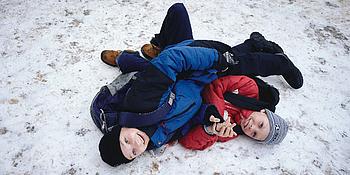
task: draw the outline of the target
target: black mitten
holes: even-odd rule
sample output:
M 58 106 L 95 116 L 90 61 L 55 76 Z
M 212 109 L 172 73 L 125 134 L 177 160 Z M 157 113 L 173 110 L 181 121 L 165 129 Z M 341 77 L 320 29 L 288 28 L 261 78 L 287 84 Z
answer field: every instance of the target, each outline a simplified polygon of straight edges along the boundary
M 212 115 L 216 118 L 220 119 L 219 123 L 223 123 L 225 121 L 221 115 L 219 113 L 217 109 L 214 105 L 211 105 L 207 107 L 205 113 L 204 124 L 205 126 L 209 126 L 215 123 L 210 121 L 210 116 Z

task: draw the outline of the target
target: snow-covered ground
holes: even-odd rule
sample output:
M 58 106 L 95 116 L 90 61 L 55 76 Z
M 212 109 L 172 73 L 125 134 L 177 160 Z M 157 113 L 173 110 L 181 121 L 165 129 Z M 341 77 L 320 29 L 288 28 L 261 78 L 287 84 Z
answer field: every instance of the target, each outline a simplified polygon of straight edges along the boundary
M 121 72 L 100 62 L 100 52 L 105 49 L 139 49 L 144 43 L 148 43 L 153 34 L 158 32 L 167 10 L 175 1 L 148 1 L 126 0 L 104 1 L 52 0 L 46 1 L 0 0 L 0 146 L 0 174 L 98 174 L 102 175 L 107 174 L 350 174 L 350 56 L 350 0 L 311 1 L 291 0 L 259 0 L 241 1 L 235 0 L 183 1 L 190 15 L 195 39 L 214 39 L 233 45 L 241 43 L 254 31 L 259 31 L 268 39 L 278 42 L 303 73 L 305 84 L 300 90 L 292 90 L 279 76 L 265 78 L 280 90 L 281 99 L 276 112 L 285 118 L 289 124 L 291 130 L 282 144 L 275 146 L 264 146 L 242 137 L 226 143 L 218 143 L 204 151 L 189 151 L 178 145 L 169 148 L 163 155 L 156 157 L 147 152 L 132 163 L 113 168 L 102 162 L 99 156 L 98 143 L 102 135 L 95 126 L 90 118 L 89 107 L 91 100 L 100 87 L 112 81 Z

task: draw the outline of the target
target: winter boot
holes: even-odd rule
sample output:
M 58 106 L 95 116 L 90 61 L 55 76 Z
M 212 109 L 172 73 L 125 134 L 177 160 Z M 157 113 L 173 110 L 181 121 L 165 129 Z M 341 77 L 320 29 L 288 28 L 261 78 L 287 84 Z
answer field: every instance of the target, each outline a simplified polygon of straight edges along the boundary
M 300 71 L 292 62 L 285 54 L 281 53 L 277 53 L 276 55 L 280 55 L 282 56 L 289 61 L 290 65 L 290 71 L 289 69 L 286 73 L 282 74 L 283 77 L 292 88 L 297 89 L 301 88 L 303 85 L 303 77 L 301 72 Z
M 157 57 L 160 52 L 161 51 L 159 47 L 158 47 L 153 44 L 146 44 L 142 46 L 141 51 L 145 58 L 148 58 L 146 59 L 150 60 L 154 58 Z
M 101 60 L 108 65 L 115 67 L 118 67 L 118 65 L 116 61 L 116 58 L 124 51 L 118 50 L 105 50 L 101 52 Z M 124 50 L 127 52 L 132 53 L 137 51 L 129 50 Z
M 256 50 L 260 52 L 273 53 L 284 53 L 281 47 L 277 44 L 271 41 L 266 40 L 263 35 L 258 32 L 253 32 L 252 34 L 251 32 L 250 38 L 253 42 L 254 47 L 255 45 Z

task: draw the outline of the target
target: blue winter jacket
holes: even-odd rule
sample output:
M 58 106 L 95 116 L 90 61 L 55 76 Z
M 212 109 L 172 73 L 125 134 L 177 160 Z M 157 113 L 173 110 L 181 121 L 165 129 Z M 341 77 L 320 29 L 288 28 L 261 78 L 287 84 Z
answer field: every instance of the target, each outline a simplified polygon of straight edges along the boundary
M 156 58 L 151 61 L 151 64 L 157 68 L 174 82 L 172 86 L 169 86 L 168 90 L 164 92 L 163 96 L 160 101 L 159 106 L 166 102 L 171 91 L 173 91 L 176 95 L 174 103 L 170 112 L 165 117 L 165 121 L 157 125 L 157 128 L 151 139 L 155 147 L 159 147 L 168 142 L 176 132 L 180 132 L 182 136 L 189 131 L 190 127 L 184 124 L 194 124 L 189 120 L 199 112 L 202 105 L 201 90 L 205 87 L 203 86 L 218 78 L 216 74 L 217 70 L 213 68 L 218 61 L 218 52 L 214 49 L 185 46 L 183 46 L 192 42 L 190 41 L 186 41 L 167 48 Z M 188 72 L 188 74 L 185 79 L 177 79 L 178 74 Z M 202 114 L 197 116 L 203 116 Z

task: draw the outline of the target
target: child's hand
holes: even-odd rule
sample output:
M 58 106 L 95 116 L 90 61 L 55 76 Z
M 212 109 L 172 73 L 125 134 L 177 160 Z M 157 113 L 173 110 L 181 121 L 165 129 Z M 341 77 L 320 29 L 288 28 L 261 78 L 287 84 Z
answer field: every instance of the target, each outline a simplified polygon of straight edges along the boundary
M 237 134 L 233 131 L 233 127 L 236 126 L 236 123 L 231 124 L 229 119 L 227 120 L 223 123 L 215 123 L 212 125 L 212 129 L 214 133 L 218 136 L 223 137 L 230 137 L 237 136 Z
M 213 115 L 211 115 L 209 119 L 210 122 L 214 123 L 218 123 L 222 120 L 219 118 L 217 118 Z
M 210 126 L 215 123 L 221 123 L 225 121 L 218 111 L 216 107 L 214 105 L 210 105 L 212 106 L 207 107 L 205 112 L 204 123 L 202 123 L 206 126 Z

